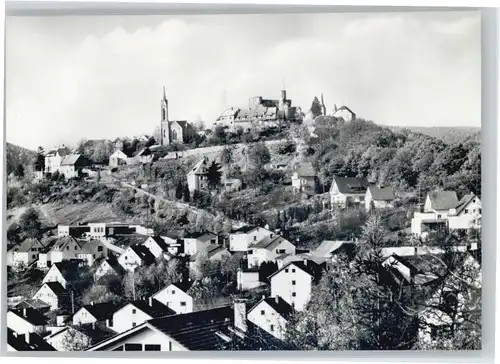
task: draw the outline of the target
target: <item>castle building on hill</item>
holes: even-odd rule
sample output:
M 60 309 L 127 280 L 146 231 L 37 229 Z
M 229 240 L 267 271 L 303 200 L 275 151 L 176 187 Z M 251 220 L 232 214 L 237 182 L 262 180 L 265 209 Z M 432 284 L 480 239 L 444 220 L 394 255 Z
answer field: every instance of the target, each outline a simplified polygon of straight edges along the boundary
M 184 120 L 170 121 L 168 115 L 169 108 L 168 103 L 168 99 L 166 98 L 165 87 L 163 87 L 163 96 L 161 100 L 161 124 L 160 145 L 165 146 L 176 143 L 181 144 L 188 143 L 194 137 L 195 131 L 192 125 L 188 122 Z
M 287 99 L 286 90 L 282 90 L 279 100 L 263 99 L 262 95 L 249 98 L 249 102 L 248 109 L 231 107 L 225 110 L 216 120 L 215 125 L 227 126 L 233 129 L 239 127 L 243 128 L 244 130 L 254 126 L 257 127 L 266 127 L 279 126 L 284 121 L 295 121 L 297 109 L 292 104 L 292 99 Z

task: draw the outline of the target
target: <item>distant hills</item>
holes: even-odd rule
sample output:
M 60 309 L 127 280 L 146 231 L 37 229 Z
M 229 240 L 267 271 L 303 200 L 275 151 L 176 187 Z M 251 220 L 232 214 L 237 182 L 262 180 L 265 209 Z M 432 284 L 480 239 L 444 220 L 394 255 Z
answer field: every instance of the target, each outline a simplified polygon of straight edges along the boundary
M 481 129 L 480 127 L 420 127 L 416 126 L 408 127 L 403 127 L 385 126 L 394 131 L 400 131 L 403 129 L 408 129 L 414 132 L 423 134 L 440 139 L 444 142 L 448 144 L 463 140 L 476 133 L 480 133 Z
M 35 156 L 36 156 L 36 152 L 16 145 L 10 143 L 6 143 L 6 153 L 7 175 L 11 174 L 19 164 L 23 165 L 25 167 L 30 166 L 33 164 Z

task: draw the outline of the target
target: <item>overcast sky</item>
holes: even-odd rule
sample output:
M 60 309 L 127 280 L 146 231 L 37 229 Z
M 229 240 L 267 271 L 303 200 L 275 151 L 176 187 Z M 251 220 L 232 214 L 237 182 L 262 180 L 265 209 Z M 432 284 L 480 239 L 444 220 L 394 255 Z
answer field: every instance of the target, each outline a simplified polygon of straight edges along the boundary
M 293 104 L 308 110 L 314 96 L 323 94 L 327 109 L 333 109 L 334 104 L 348 106 L 360 117 L 382 124 L 408 126 L 480 126 L 480 16 L 474 12 L 451 13 L 255 15 L 165 16 L 9 17 L 6 21 L 6 90 L 7 141 L 33 149 L 40 145 L 48 148 L 60 143 L 72 144 L 83 138 L 90 139 L 151 134 L 159 123 L 162 85 L 166 85 L 171 119 L 213 121 L 226 105 L 247 106 L 249 97 L 258 95 L 276 99 L 284 82 Z

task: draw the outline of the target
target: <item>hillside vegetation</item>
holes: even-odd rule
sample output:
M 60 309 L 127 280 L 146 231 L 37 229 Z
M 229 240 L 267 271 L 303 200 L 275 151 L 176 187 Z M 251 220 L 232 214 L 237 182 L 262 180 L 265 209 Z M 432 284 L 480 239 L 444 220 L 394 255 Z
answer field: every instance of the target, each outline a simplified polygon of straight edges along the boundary
M 462 141 L 467 138 L 475 134 L 479 135 L 482 129 L 478 127 L 421 127 L 413 126 L 405 128 L 416 133 L 420 133 L 426 135 L 437 138 L 448 144 Z M 400 127 L 390 127 L 391 130 L 398 132 L 402 131 L 404 128 Z
M 6 163 L 7 175 L 14 173 L 18 170 L 19 166 L 22 166 L 24 170 L 31 167 L 32 164 L 36 155 L 36 152 L 13 144 L 6 142 Z

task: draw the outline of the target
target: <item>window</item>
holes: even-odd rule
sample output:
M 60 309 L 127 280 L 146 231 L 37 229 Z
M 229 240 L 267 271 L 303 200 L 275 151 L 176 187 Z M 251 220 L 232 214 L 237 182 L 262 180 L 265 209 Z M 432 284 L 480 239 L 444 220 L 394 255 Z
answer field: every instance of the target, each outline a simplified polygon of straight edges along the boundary
M 145 351 L 161 351 L 161 345 L 149 344 L 145 344 Z
M 438 213 L 437 218 L 440 219 L 442 215 L 440 213 L 439 215 Z
M 125 351 L 142 351 L 142 344 L 125 344 Z
M 137 323 L 136 325 L 136 322 L 132 322 L 132 327 L 136 327 Z
M 295 273 L 296 269 L 295 271 L 295 268 L 292 268 L 292 273 Z
M 270 331 L 274 331 L 274 325 L 270 325 Z
M 125 260 L 127 260 L 129 258 L 126 256 L 124 256 Z
M 132 314 L 136 314 L 136 309 L 134 309 L 136 308 L 132 309 Z
M 255 236 L 254 235 L 253 240 L 256 241 L 257 237 Z
M 65 248 L 68 250 L 71 248 L 68 246 Z
M 469 213 L 469 209 L 465 209 L 465 213 L 468 214 Z
M 169 341 L 169 351 L 172 351 L 172 342 Z
M 187 306 L 186 305 L 186 303 L 187 302 L 184 301 L 180 302 L 180 306 L 183 307 Z
M 172 290 L 172 294 L 176 294 L 176 291 L 174 290 Z
M 289 271 L 287 267 L 285 270 L 285 273 L 289 273 L 287 272 Z
M 109 325 L 107 326 L 112 327 L 113 327 L 113 319 L 110 319 L 109 321 Z
M 248 249 L 248 254 L 253 254 L 253 250 L 251 248 L 249 251 Z
M 296 292 L 292 292 L 292 297 L 296 297 Z
M 480 207 L 478 210 L 480 214 L 482 213 L 482 209 Z
M 103 251 L 103 247 L 102 246 L 98 246 L 98 251 L 101 252 Z
M 261 315 L 264 315 L 266 313 L 264 312 L 266 311 L 262 310 L 260 311 Z
M 36 259 L 36 254 L 33 254 L 32 257 L 32 259 Z
M 77 246 L 74 246 L 74 250 L 77 250 L 78 249 Z
M 285 254 L 286 250 L 284 249 L 277 249 L 276 252 L 278 254 Z
M 296 285 L 296 281 L 294 280 L 292 280 L 292 285 Z

